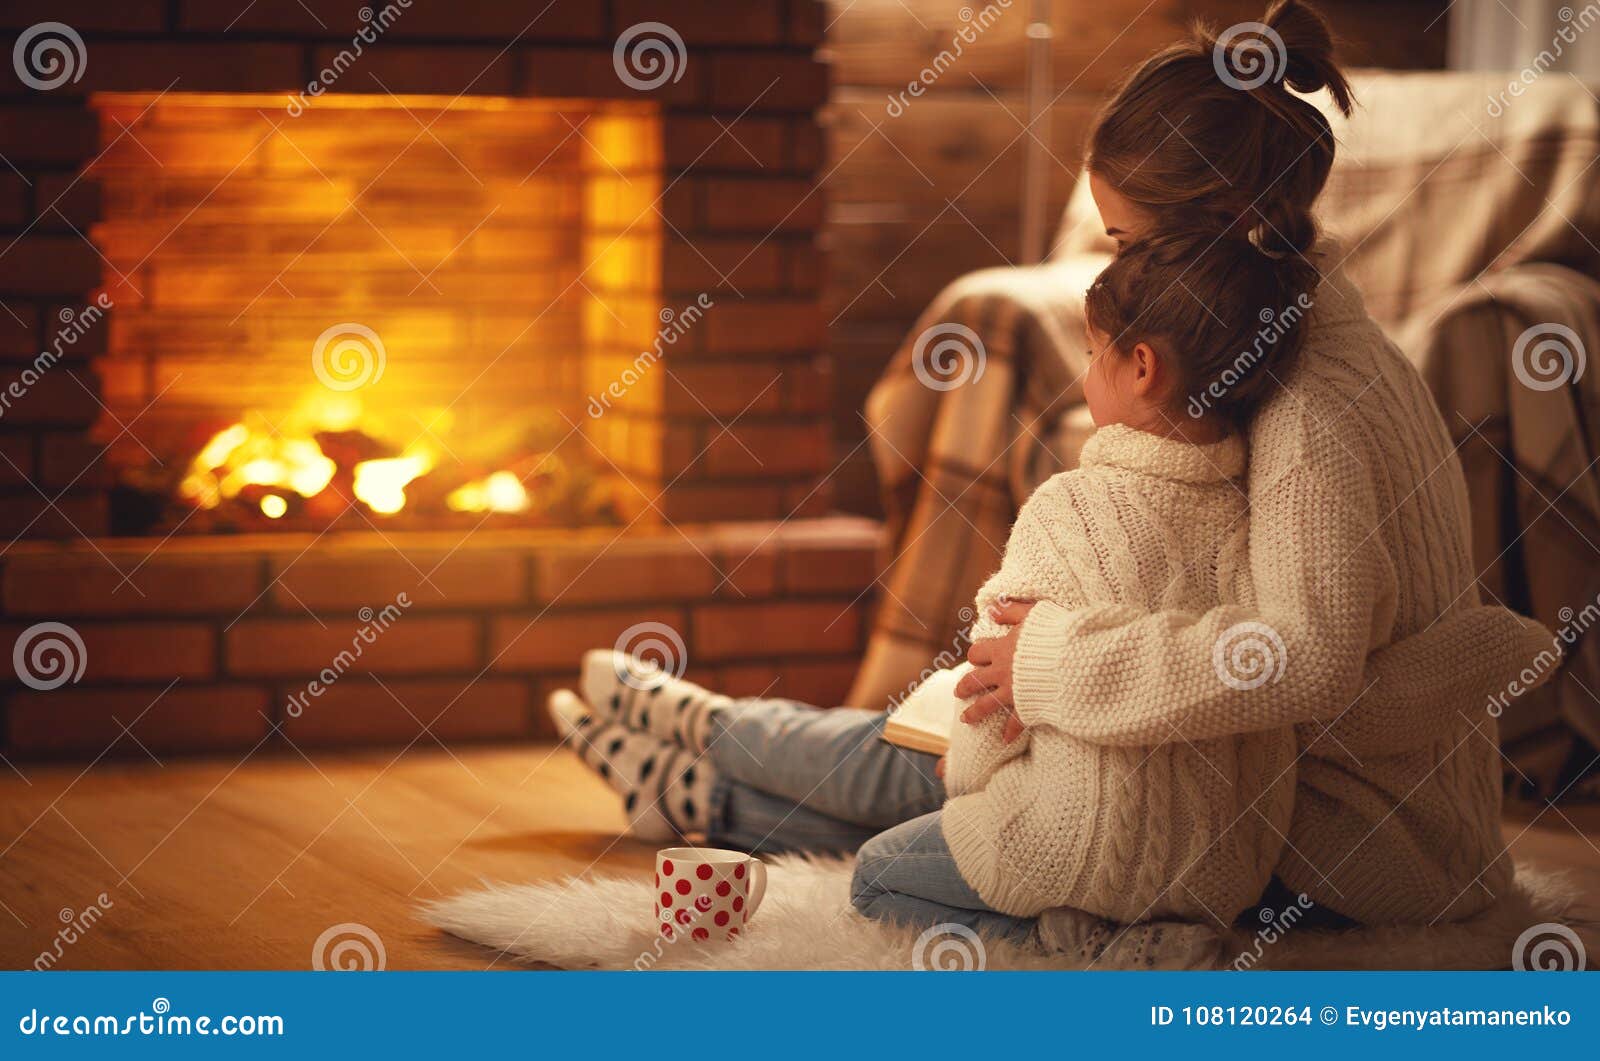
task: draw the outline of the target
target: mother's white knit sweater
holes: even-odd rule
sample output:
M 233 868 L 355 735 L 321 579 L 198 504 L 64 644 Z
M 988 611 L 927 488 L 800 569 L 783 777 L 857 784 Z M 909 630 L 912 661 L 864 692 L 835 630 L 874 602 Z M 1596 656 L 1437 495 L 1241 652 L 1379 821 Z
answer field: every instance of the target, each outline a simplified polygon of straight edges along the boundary
M 1133 746 L 1096 745 L 1043 724 L 1009 747 L 999 739 L 999 715 L 976 726 L 957 724 L 948 760 L 942 829 L 963 878 L 994 908 L 1013 915 L 1035 915 L 1053 906 L 1069 906 L 1120 922 L 1152 917 L 1229 921 L 1260 896 L 1277 860 L 1289 825 L 1294 785 L 1294 734 L 1291 726 L 1204 740 Z M 978 593 L 980 615 L 1001 598 L 1042 601 L 1067 611 L 1099 604 L 1206 610 L 1222 602 L 1250 604 L 1243 439 L 1198 446 L 1116 425 L 1099 430 L 1084 447 L 1078 469 L 1049 479 L 1023 506 L 1008 540 L 1002 565 Z M 1001 632 L 985 617 L 972 632 L 978 639 Z
M 1116 605 L 1072 610 L 1046 600 L 1022 624 L 1013 671 L 1016 710 L 1026 725 L 1052 728 L 1094 743 L 1139 746 L 1168 741 L 1203 741 L 1294 724 L 1301 752 L 1293 818 L 1277 875 L 1316 902 L 1366 923 L 1469 917 L 1504 891 L 1512 873 L 1500 832 L 1500 757 L 1485 700 L 1552 643 L 1549 632 L 1497 608 L 1480 607 L 1468 536 L 1467 493 L 1450 436 L 1423 380 L 1367 315 L 1357 290 L 1336 269 L 1318 286 L 1301 363 L 1255 418 L 1250 433 L 1250 577 L 1256 604 L 1166 608 L 1155 613 Z M 1263 623 L 1282 646 L 1281 680 L 1252 688 L 1218 681 L 1213 653 L 1242 623 Z

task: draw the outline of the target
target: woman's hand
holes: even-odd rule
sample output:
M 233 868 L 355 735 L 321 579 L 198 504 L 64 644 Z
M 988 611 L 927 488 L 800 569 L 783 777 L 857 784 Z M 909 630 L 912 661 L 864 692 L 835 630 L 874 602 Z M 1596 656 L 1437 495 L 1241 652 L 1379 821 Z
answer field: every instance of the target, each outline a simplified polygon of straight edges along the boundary
M 1033 602 L 1008 602 L 992 607 L 990 614 L 994 620 L 1010 628 L 1004 636 L 976 641 L 970 648 L 966 659 L 975 667 L 957 686 L 956 695 L 963 698 L 978 697 L 963 713 L 960 719 L 969 724 L 976 724 L 998 712 L 1005 712 L 1006 718 L 1001 738 L 1008 744 L 1022 734 L 1024 727 L 1015 710 L 1012 683 L 1013 662 L 1022 623 L 1033 606 Z

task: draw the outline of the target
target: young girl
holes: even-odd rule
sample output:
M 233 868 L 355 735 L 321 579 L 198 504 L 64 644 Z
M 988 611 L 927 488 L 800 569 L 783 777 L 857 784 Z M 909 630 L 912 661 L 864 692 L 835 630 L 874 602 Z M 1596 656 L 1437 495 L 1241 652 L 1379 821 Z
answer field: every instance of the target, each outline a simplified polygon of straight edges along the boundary
M 1221 602 L 1250 604 L 1244 426 L 1261 396 L 1287 371 L 1302 342 L 1301 320 L 1318 277 L 1307 267 L 1270 258 L 1242 237 L 1202 230 L 1131 245 L 1100 275 L 1085 297 L 1091 359 L 1084 392 L 1098 431 L 1083 450 L 1079 468 L 1050 479 L 1021 507 L 1000 568 L 978 593 L 980 615 L 1006 600 L 1048 601 L 1068 610 L 1110 604 L 1148 611 L 1170 606 L 1204 611 Z M 1148 747 L 1101 747 L 1040 725 L 1022 731 L 1008 715 L 968 712 L 952 741 L 945 781 L 950 800 L 937 814 L 905 823 L 867 842 L 860 853 L 853 901 L 869 916 L 926 922 L 929 902 L 970 910 L 974 900 L 1023 924 L 1046 909 L 1065 906 L 1123 923 L 1160 919 L 1228 923 L 1261 895 L 1280 853 L 1293 805 L 1295 739 L 1290 726 L 1196 743 L 1175 740 Z M 1245 656 L 1218 661 L 1217 682 L 1267 682 L 1280 664 L 1263 632 L 1240 631 Z M 1059 656 L 1050 646 L 1021 645 L 1014 663 L 1017 685 L 1030 681 L 1029 666 Z M 939 832 L 949 860 L 931 871 L 928 836 Z M 973 638 L 995 637 L 1001 628 L 985 617 Z
M 1128 247 L 1101 275 L 1085 297 L 1092 360 L 1084 391 L 1099 431 L 1083 451 L 1081 467 L 1046 482 L 1020 510 L 1002 565 L 978 595 L 980 614 L 1004 598 L 1051 601 L 1070 609 L 1102 604 L 1204 608 L 1248 596 L 1245 446 L 1240 429 L 1274 374 L 1285 371 L 1300 347 L 1303 302 L 1317 279 L 1309 269 L 1272 260 L 1243 238 L 1210 231 L 1169 236 Z M 917 924 L 962 923 L 1019 941 L 1032 940 L 1036 914 L 1062 905 L 1121 922 L 1166 918 L 1227 923 L 1261 895 L 1278 857 L 1292 807 L 1294 739 L 1289 727 L 1193 744 L 1181 741 L 1144 748 L 1101 748 L 1039 726 L 1010 741 L 1005 716 L 995 715 L 956 727 L 944 782 L 951 802 L 870 839 L 861 849 L 852 901 L 869 916 Z M 693 827 L 696 734 L 739 712 L 739 704 L 676 681 L 666 695 L 632 680 L 625 662 L 601 652 L 586 659 L 584 691 L 593 716 L 575 698 L 556 703 L 557 724 L 624 794 L 636 833 L 666 835 Z M 639 759 L 639 730 L 677 739 L 681 752 Z M 1285 320 L 1263 345 L 1261 317 Z M 1217 681 L 1254 681 L 1254 674 L 1219 671 Z M 990 636 L 991 620 L 983 620 L 973 636 Z

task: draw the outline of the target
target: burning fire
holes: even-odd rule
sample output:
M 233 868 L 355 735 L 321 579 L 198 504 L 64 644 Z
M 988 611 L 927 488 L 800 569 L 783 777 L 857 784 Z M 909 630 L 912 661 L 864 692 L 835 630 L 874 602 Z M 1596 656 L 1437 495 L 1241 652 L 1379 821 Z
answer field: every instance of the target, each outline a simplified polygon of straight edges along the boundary
M 405 485 L 432 469 L 434 462 L 431 454 L 419 451 L 394 458 L 367 460 L 354 466 L 353 492 L 375 512 L 389 516 L 400 511 L 406 504 Z
M 510 471 L 498 471 L 483 479 L 467 483 L 453 491 L 446 497 L 446 504 L 454 511 L 480 513 L 484 512 L 513 513 L 526 511 L 530 506 L 529 494 L 521 481 Z
M 381 426 L 364 414 L 358 399 L 350 395 L 320 395 L 301 404 L 278 428 L 256 415 L 217 431 L 194 457 L 178 489 L 181 495 L 200 508 L 213 509 L 253 487 L 263 491 L 257 503 L 265 517 L 280 520 L 289 510 L 289 493 L 309 500 L 330 487 L 339 471 L 339 463 L 329 456 L 317 438 L 350 431 L 368 441 L 382 436 Z M 374 513 L 390 516 L 406 508 L 408 486 L 434 469 L 438 459 L 432 447 L 415 442 L 398 455 L 356 460 L 351 467 L 350 491 Z M 475 513 L 518 513 L 531 508 L 530 494 L 515 473 L 503 470 L 458 487 L 444 498 L 450 510 Z
M 191 464 L 189 472 L 180 485 L 180 493 L 203 508 L 215 508 L 222 500 L 234 498 L 248 485 L 289 489 L 303 497 L 311 497 L 325 489 L 337 470 L 334 462 L 325 455 L 313 438 L 280 437 L 257 430 L 242 422 L 229 426 L 212 437 Z

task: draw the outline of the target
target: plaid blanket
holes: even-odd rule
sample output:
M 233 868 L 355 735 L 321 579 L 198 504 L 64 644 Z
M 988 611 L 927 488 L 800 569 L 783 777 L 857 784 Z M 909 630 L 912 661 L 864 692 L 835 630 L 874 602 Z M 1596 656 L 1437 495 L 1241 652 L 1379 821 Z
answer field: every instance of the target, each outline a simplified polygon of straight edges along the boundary
M 1473 507 L 1472 539 L 1483 597 L 1533 617 L 1562 636 L 1567 657 L 1558 679 L 1512 704 L 1500 719 L 1501 739 L 1517 780 L 1550 790 L 1576 750 L 1584 757 L 1570 767 L 1583 768 L 1594 752 L 1572 746 L 1569 728 L 1600 748 L 1600 454 L 1600 372 L 1590 367 L 1568 382 L 1550 386 L 1577 371 L 1578 362 L 1561 362 L 1560 349 L 1584 357 L 1600 349 L 1600 283 L 1560 265 L 1529 263 L 1491 274 L 1402 327 L 1396 338 L 1427 379 L 1458 445 Z M 1554 342 L 1542 363 L 1534 350 L 1542 338 Z M 1523 335 L 1531 336 L 1519 356 L 1515 352 Z
M 1349 122 L 1330 114 L 1342 149 L 1320 205 L 1323 222 L 1344 248 L 1344 266 L 1365 294 L 1369 309 L 1425 374 L 1457 439 L 1474 505 L 1474 546 L 1485 594 L 1574 636 L 1562 679 L 1517 702 L 1500 721 L 1513 771 L 1547 789 L 1573 753 L 1572 731 L 1600 741 L 1600 578 L 1600 372 L 1578 369 L 1600 346 L 1600 228 L 1600 99 L 1576 80 L 1551 74 L 1496 111 L 1489 103 L 1505 78 L 1478 74 L 1364 74 L 1354 86 L 1363 109 Z M 873 633 L 850 703 L 878 707 L 897 699 L 927 671 L 964 656 L 975 590 L 998 563 L 1015 511 L 1039 482 L 1076 462 L 1077 451 L 1092 429 L 1082 406 L 1081 295 L 1110 250 L 1082 180 L 1066 212 L 1053 262 L 1037 267 L 986 270 L 956 281 L 927 309 L 869 398 L 867 411 L 891 548 Z M 1546 329 L 1522 350 L 1524 363 L 1552 335 L 1575 357 L 1564 382 L 1526 381 L 1512 369 L 1518 340 L 1535 325 Z

